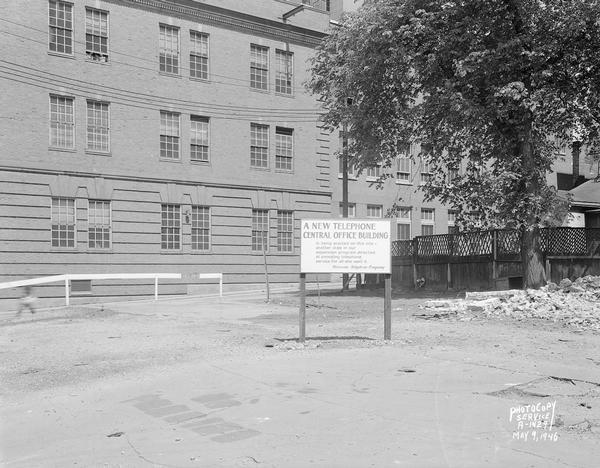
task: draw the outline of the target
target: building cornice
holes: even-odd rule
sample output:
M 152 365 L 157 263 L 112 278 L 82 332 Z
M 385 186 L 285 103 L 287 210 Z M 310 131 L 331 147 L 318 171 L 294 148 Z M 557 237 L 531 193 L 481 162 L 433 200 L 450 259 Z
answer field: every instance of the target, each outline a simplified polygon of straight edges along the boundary
M 249 34 L 311 47 L 316 47 L 327 34 L 309 29 L 250 15 L 243 13 L 189 0 L 104 0 L 105 2 L 127 7 L 135 8 L 205 24 L 242 32 Z
M 232 189 L 254 191 L 258 190 L 268 192 L 281 192 L 299 194 L 323 196 L 331 197 L 332 192 L 315 190 L 297 189 L 282 187 L 270 187 L 262 185 L 258 186 L 226 183 L 219 183 L 200 181 L 193 181 L 182 179 L 161 178 L 137 176 L 97 173 L 33 168 L 10 166 L 0 166 L 0 171 L 24 173 L 44 175 L 61 175 L 74 177 L 91 178 L 102 178 L 108 180 L 131 181 L 146 183 L 156 183 L 165 184 L 169 183 L 196 187 L 200 186 L 223 189 Z

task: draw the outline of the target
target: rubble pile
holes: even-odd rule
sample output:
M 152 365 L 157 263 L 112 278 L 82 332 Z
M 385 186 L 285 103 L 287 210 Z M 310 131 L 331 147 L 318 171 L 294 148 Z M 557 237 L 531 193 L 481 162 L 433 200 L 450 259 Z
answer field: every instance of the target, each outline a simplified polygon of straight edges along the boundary
M 600 276 L 584 276 L 572 282 L 568 279 L 561 280 L 560 284 L 550 283 L 546 286 L 538 290 L 517 290 L 467 293 L 466 299 L 453 301 L 428 301 L 424 308 L 429 312 L 434 312 L 438 314 L 456 314 L 460 319 L 468 320 L 474 316 L 507 317 L 516 320 L 533 319 L 542 319 L 560 323 L 580 329 L 600 331 Z

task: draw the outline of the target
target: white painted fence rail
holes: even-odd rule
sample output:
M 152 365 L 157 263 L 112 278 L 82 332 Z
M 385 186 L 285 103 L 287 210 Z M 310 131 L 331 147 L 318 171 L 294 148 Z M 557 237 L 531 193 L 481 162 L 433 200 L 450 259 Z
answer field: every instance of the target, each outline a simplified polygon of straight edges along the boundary
M 114 274 L 74 274 L 58 275 L 0 283 L 0 289 L 7 289 L 14 288 L 59 282 L 64 282 L 65 286 L 65 303 L 68 307 L 70 303 L 70 282 L 73 280 L 97 280 L 120 279 L 154 279 L 154 299 L 158 300 L 158 279 L 181 279 L 183 274 L 177 273 L 116 273 Z M 222 273 L 200 273 L 198 274 L 192 274 L 193 278 L 202 279 L 219 279 L 219 294 L 222 298 L 223 290 L 223 277 Z

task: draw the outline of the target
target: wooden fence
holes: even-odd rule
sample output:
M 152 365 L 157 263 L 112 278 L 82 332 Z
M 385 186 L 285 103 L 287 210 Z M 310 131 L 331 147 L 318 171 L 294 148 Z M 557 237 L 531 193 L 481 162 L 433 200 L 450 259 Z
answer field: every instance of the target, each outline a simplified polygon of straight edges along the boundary
M 396 285 L 415 286 L 418 279 L 424 278 L 426 287 L 437 289 L 442 288 L 465 289 L 490 289 L 510 287 L 519 287 L 522 280 L 521 249 L 521 232 L 517 230 L 503 229 L 416 237 L 412 240 L 395 241 L 392 247 L 393 281 Z M 584 274 L 600 274 L 600 229 L 592 228 L 543 228 L 541 232 L 542 250 L 545 258 L 546 274 L 548 279 L 556 282 L 565 277 L 575 278 Z

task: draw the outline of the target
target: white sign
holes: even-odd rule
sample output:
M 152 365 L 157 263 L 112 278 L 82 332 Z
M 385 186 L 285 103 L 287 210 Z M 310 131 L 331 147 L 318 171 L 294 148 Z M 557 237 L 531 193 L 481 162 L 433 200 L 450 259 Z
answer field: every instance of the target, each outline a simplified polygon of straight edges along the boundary
M 301 220 L 301 273 L 368 273 L 391 274 L 391 220 L 367 219 L 363 220 L 342 218 L 334 219 L 309 219 Z

